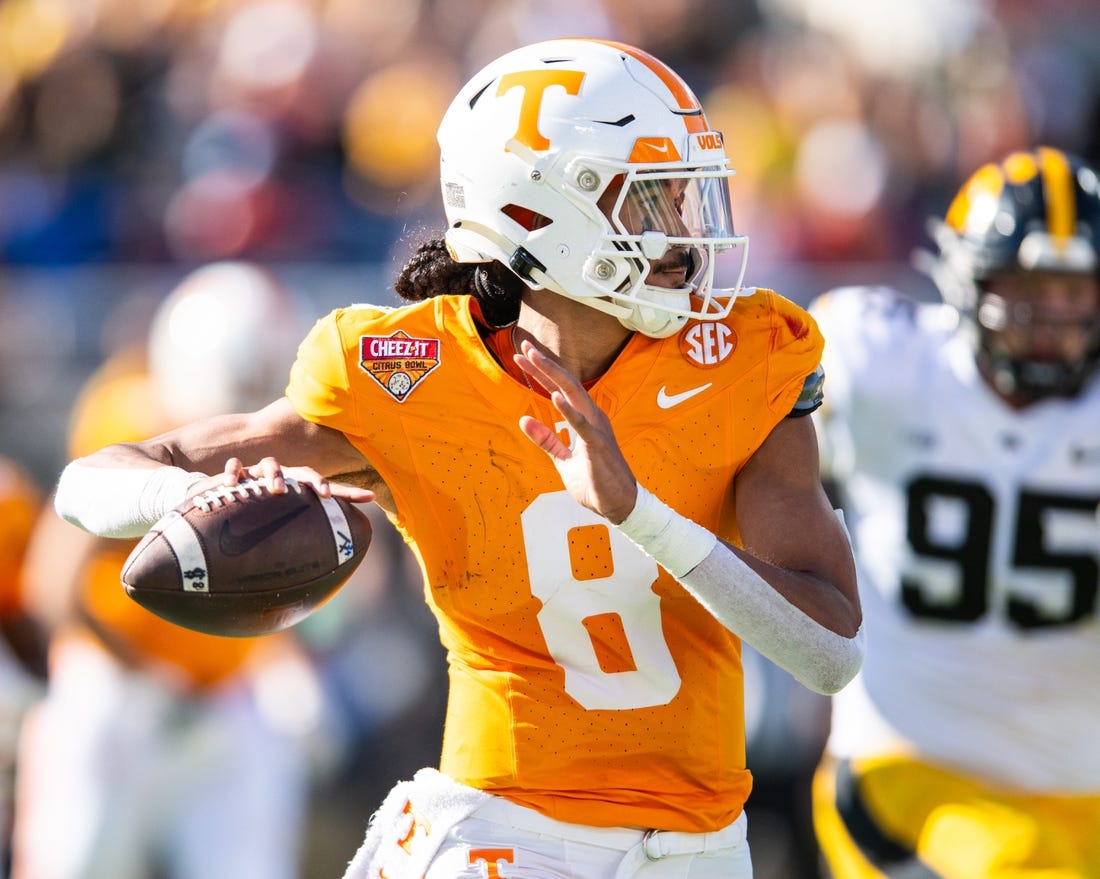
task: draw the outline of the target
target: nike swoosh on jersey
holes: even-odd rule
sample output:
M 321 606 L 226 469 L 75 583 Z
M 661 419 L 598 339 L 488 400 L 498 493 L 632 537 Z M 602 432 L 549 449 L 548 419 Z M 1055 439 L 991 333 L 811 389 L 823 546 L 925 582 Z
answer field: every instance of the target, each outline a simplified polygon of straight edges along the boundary
M 237 556 L 248 552 L 303 513 L 309 508 L 305 504 L 269 522 L 263 524 L 241 534 L 235 534 L 230 528 L 230 522 L 224 522 L 220 531 L 218 541 L 221 552 L 227 556 Z
M 663 409 L 668 409 L 680 404 L 710 388 L 713 383 L 709 383 L 675 394 L 668 394 L 664 385 L 660 388 L 657 395 L 657 405 Z

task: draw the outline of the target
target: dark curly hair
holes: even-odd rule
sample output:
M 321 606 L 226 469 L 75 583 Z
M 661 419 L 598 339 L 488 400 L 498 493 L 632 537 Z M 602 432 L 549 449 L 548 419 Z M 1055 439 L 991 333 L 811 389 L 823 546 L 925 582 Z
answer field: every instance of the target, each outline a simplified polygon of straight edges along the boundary
M 483 317 L 492 327 L 504 327 L 514 322 L 518 318 L 520 299 L 526 284 L 510 269 L 497 261 L 482 263 L 459 263 L 452 258 L 441 235 L 421 243 L 400 271 L 394 285 L 395 291 L 400 298 L 410 302 L 421 301 L 440 295 L 458 295 L 471 294 L 479 301 Z

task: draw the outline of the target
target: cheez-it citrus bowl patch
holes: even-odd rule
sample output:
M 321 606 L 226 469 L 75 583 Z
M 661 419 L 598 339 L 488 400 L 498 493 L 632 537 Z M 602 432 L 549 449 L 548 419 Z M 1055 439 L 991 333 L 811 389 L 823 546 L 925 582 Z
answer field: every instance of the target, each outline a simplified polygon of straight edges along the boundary
M 717 366 L 731 356 L 737 345 L 736 333 L 726 324 L 714 322 L 696 321 L 689 323 L 686 329 L 681 332 L 679 339 L 679 348 L 683 357 L 697 366 L 705 368 Z
M 388 336 L 361 336 L 360 341 L 360 368 L 378 382 L 397 402 L 404 402 L 420 381 L 440 364 L 440 339 L 412 338 L 401 329 Z

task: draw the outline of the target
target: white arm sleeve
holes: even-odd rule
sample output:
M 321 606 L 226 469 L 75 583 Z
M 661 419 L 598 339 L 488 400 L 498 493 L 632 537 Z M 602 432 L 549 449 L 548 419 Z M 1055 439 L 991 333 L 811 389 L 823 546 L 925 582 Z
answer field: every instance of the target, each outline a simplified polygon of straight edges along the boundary
M 85 465 L 78 459 L 67 465 L 60 477 L 54 497 L 54 508 L 62 518 L 99 537 L 128 538 L 141 536 L 164 515 L 186 500 L 188 488 L 207 475 L 168 466 L 149 468 L 104 468 Z
M 816 693 L 829 694 L 838 692 L 856 675 L 862 664 L 865 646 L 862 626 L 851 639 L 825 628 L 788 601 L 707 529 L 680 515 L 639 485 L 636 507 L 618 527 L 655 560 L 667 569 L 721 624 Z

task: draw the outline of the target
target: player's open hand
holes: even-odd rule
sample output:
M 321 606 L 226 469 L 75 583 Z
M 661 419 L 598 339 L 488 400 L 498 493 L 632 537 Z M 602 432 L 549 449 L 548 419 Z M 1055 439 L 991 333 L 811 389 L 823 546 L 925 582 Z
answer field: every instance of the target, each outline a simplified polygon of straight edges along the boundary
M 552 427 L 530 416 L 521 417 L 519 425 L 524 434 L 551 457 L 562 478 L 566 488 L 579 503 L 616 524 L 626 518 L 635 505 L 637 490 L 636 481 L 622 453 L 607 415 L 598 407 L 579 381 L 558 363 L 525 340 L 515 358 L 516 364 L 547 390 L 554 405 L 568 423 L 573 441 L 572 446 L 567 445 Z

